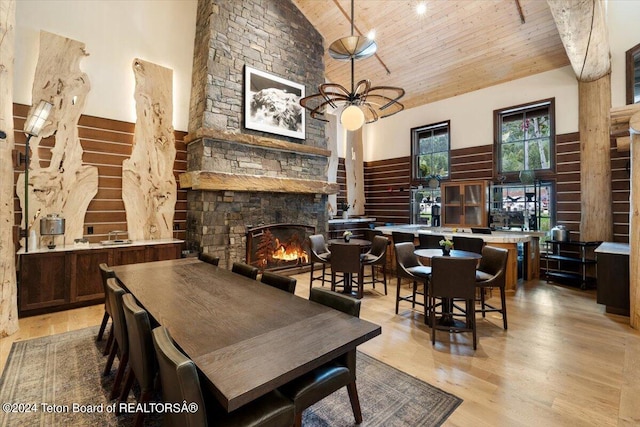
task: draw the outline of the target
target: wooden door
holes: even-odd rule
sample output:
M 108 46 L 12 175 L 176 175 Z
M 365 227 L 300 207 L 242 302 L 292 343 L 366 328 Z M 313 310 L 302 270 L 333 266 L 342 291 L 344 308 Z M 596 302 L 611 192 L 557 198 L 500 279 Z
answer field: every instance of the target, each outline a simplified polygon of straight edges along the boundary
M 68 287 L 66 286 L 68 269 L 66 265 L 66 252 L 52 252 L 46 253 L 23 254 L 19 257 L 21 261 L 19 291 L 19 307 L 21 312 L 56 306 L 67 303 L 69 299 Z

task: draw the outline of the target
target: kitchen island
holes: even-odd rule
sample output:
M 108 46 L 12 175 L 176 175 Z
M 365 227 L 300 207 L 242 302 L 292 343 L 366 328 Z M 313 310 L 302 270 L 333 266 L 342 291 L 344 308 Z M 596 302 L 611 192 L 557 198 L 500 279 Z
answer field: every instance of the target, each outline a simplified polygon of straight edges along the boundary
M 453 240 L 455 249 L 455 240 L 456 236 L 465 237 L 482 238 L 485 244 L 506 249 L 509 251 L 507 263 L 506 286 L 507 291 L 515 291 L 518 279 L 518 243 L 524 244 L 524 258 L 523 275 L 526 280 L 539 279 L 540 264 L 539 245 L 539 238 L 545 236 L 545 232 L 501 231 L 494 231 L 490 234 L 476 234 L 467 229 L 454 231 L 450 228 L 438 227 L 427 227 L 423 225 L 408 225 L 379 226 L 375 228 L 390 237 L 393 232 L 413 233 L 417 241 L 419 234 L 434 234 L 443 235 Z

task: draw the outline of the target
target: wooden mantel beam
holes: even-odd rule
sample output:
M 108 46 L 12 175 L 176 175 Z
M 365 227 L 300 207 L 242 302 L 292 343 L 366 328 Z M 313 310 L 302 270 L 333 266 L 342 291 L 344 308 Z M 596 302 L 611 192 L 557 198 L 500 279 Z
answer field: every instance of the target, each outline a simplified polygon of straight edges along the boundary
M 191 171 L 180 175 L 180 186 L 182 189 L 189 188 L 195 190 L 226 191 L 240 191 L 263 192 L 317 194 L 337 194 L 339 191 L 339 184 L 316 180 L 274 177 L 255 175 L 244 175 L 227 173 L 204 171 Z
M 588 82 L 596 80 L 610 73 L 611 65 L 609 44 L 606 23 L 601 0 L 547 0 L 562 41 L 575 73 L 579 81 Z

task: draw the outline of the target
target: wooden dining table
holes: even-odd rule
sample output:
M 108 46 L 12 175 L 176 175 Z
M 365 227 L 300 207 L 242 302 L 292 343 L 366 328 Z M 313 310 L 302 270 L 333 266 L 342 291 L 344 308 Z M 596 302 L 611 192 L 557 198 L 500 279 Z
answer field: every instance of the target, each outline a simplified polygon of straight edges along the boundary
M 207 378 L 218 401 L 230 412 L 261 396 L 381 334 L 380 326 L 310 301 L 194 258 L 134 264 L 114 267 L 117 278 L 158 323 L 166 327 L 177 344 Z

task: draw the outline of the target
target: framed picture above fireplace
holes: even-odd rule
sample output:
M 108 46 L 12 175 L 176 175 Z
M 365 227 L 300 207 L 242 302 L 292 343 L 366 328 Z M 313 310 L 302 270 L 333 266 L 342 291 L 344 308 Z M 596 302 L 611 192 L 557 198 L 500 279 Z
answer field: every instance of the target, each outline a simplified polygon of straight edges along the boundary
M 305 117 L 304 110 L 299 103 L 300 99 L 305 96 L 305 86 L 268 73 L 245 66 L 245 106 L 244 110 L 245 128 L 296 138 L 305 140 Z

